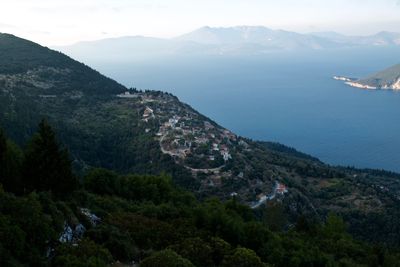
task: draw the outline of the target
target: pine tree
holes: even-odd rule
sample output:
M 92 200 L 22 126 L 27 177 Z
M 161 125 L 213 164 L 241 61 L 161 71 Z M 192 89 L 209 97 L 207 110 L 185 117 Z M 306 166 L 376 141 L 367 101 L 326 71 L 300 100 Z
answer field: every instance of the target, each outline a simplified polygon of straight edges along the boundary
M 6 180 L 5 173 L 6 165 L 5 167 L 6 161 L 7 143 L 7 141 L 4 133 L 2 129 L 0 129 L 0 183 L 4 183 L 5 178 Z
M 28 192 L 35 190 L 40 191 L 51 191 L 56 195 L 63 196 L 69 193 L 75 189 L 77 184 L 76 177 L 72 174 L 71 163 L 66 149 L 61 149 L 56 139 L 55 133 L 46 120 L 42 120 L 39 125 L 38 133 L 33 136 L 28 145 L 25 154 L 23 177 L 24 179 L 25 191 Z
M 7 139 L 3 131 L 0 128 L 0 184 L 2 184 L 5 190 L 15 193 L 21 193 L 20 175 L 22 159 L 23 158 L 21 150 L 13 143 Z

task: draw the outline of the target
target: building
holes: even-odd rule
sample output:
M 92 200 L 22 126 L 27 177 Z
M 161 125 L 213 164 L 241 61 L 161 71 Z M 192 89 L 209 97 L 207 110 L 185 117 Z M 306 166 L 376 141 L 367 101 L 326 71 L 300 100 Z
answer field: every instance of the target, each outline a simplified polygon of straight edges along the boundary
M 143 114 L 143 118 L 146 119 L 150 117 L 154 117 L 154 113 L 152 109 L 148 107 L 147 106 Z
M 229 152 L 225 151 L 221 151 L 221 155 L 223 156 L 224 161 L 229 161 L 227 160 L 232 159 L 232 157 Z
M 179 117 L 175 116 L 174 117 L 169 119 L 168 124 L 173 128 L 175 128 L 176 125 L 179 121 Z
M 137 98 L 140 96 L 137 94 L 132 94 L 128 91 L 127 91 L 122 94 L 118 94 L 117 97 L 124 98 Z
M 279 183 L 277 183 L 276 188 L 276 193 L 282 195 L 283 195 L 288 192 L 288 191 L 287 187 L 283 184 Z

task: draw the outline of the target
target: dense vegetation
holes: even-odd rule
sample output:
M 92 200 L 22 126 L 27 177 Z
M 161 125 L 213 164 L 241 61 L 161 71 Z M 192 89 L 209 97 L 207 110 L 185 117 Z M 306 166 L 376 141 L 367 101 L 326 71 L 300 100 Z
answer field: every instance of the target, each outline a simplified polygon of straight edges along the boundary
M 238 203 L 234 198 L 225 202 L 212 198 L 200 202 L 191 194 L 174 185 L 171 178 L 166 175 L 153 176 L 145 175 L 122 175 L 103 169 L 93 169 L 78 179 L 72 172 L 67 152 L 57 143 L 55 133 L 46 122 L 42 121 L 37 132 L 23 151 L 0 132 L 0 257 L 0 266 L 107 266 L 118 261 L 130 265 L 133 261 L 143 266 L 261 266 L 400 266 L 400 255 L 397 251 L 356 241 L 346 231 L 346 225 L 341 218 L 330 213 L 323 224 L 301 217 L 294 226 L 288 228 L 281 224 L 280 201 L 271 204 L 261 215 Z M 78 234 L 74 231 L 74 239 L 67 241 L 59 239 L 68 226 L 76 230 L 78 225 L 83 225 L 85 231 Z M 83 213 L 85 208 L 102 220 L 95 224 Z
M 81 90 L 86 93 L 91 95 L 108 94 L 116 94 L 126 91 L 123 86 L 82 64 L 70 58 L 59 52 L 54 51 L 29 41 L 14 36 L 9 34 L 4 34 L 0 33 L 0 57 L 2 60 L 0 66 L 0 74 L 18 74 L 23 73 L 44 67 L 56 69 L 62 69 L 69 72 L 68 82 L 66 84 L 65 76 L 56 74 L 45 70 L 41 72 L 41 78 L 46 79 L 60 79 L 59 85 L 68 84 L 68 87 L 62 86 L 57 86 L 58 92 L 72 87 Z
M 164 171 L 173 174 L 178 183 L 192 189 L 197 185 L 189 181 L 190 173 L 183 168 L 175 164 L 171 158 L 161 153 L 158 143 L 150 136 L 145 134 L 145 128 L 155 129 L 157 125 L 143 125 L 140 121 L 143 106 L 133 101 L 128 102 L 115 97 L 118 94 L 124 92 L 128 89 L 82 64 L 73 60 L 62 54 L 40 46 L 31 42 L 6 34 L 0 34 L 0 102 L 0 122 L 2 126 L 18 145 L 23 145 L 36 130 L 38 121 L 44 117 L 48 118 L 60 134 L 60 139 L 70 148 L 73 168 L 77 170 L 83 170 L 90 166 L 103 167 L 126 173 L 131 172 L 154 174 Z
M 323 234 L 324 224 L 320 224 L 333 212 L 343 218 L 351 235 L 359 240 L 388 247 L 400 247 L 400 175 L 383 171 L 336 167 L 329 166 L 314 158 L 280 144 L 256 142 L 243 138 L 229 144 L 232 157 L 220 171 L 230 174 L 222 177 L 220 186 L 201 186 L 209 177 L 204 173 L 195 175 L 168 155 L 162 153 L 156 135 L 162 123 L 175 115 L 186 116 L 188 112 L 192 118 L 191 123 L 201 127 L 207 121 L 216 128 L 223 128 L 169 94 L 163 92 L 130 90 L 137 98 L 120 98 L 115 95 L 128 89 L 62 54 L 13 36 L 0 34 L 0 123 L 14 143 L 1 137 L 0 147 L 2 195 L 1 223 L 7 231 L 0 231 L 2 240 L 9 238 L 9 233 L 21 241 L 5 242 L 2 249 L 7 261 L 30 263 L 51 261 L 53 265 L 65 265 L 64 261 L 88 262 L 120 260 L 126 262 L 133 260 L 138 261 L 152 255 L 146 264 L 151 266 L 169 259 L 186 264 L 188 258 L 195 266 L 197 261 L 180 249 L 188 239 L 211 248 L 215 265 L 228 264 L 228 259 L 236 260 L 250 248 L 264 262 L 280 266 L 297 265 L 285 262 L 300 257 L 298 266 L 308 266 L 306 258 L 315 259 L 315 253 L 319 253 L 329 261 L 374 263 L 373 259 L 359 260 L 363 257 L 377 257 L 382 264 L 385 249 L 356 242 L 342 232 L 338 240 L 349 242 L 360 253 L 347 252 L 328 246 L 325 242 L 339 245 Z M 258 195 L 271 193 L 276 181 L 286 185 L 290 192 L 267 207 L 254 212 L 239 204 L 250 203 Z M 57 241 L 64 230 L 64 221 L 72 228 L 82 223 L 88 231 L 80 239 L 79 248 Z M 103 220 L 95 229 L 82 213 L 81 208 L 88 208 Z M 214 238 L 220 238 L 229 244 L 228 254 L 219 255 L 215 250 Z M 57 131 L 59 139 L 71 152 L 57 146 L 54 134 L 46 123 L 37 124 L 42 118 L 47 118 Z M 190 166 L 202 168 L 210 165 L 201 157 L 187 157 Z M 158 113 L 155 119 L 143 122 L 143 111 L 148 106 Z M 305 231 L 293 226 L 299 221 L 307 226 Z M 234 201 L 229 197 L 233 191 L 239 194 Z M 214 165 L 220 165 L 221 157 L 215 157 Z M 250 225 L 255 225 L 254 233 L 248 233 Z M 209 200 L 210 195 L 226 201 Z M 190 191 L 193 195 L 178 188 Z

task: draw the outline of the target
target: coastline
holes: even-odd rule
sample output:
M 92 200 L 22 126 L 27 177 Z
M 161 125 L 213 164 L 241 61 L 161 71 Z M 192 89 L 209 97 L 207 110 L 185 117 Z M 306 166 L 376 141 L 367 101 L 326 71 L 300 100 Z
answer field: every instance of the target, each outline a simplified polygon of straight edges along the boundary
M 377 86 L 373 86 L 366 84 L 358 82 L 358 80 L 354 78 L 350 78 L 343 76 L 333 76 L 333 79 L 340 81 L 343 81 L 346 85 L 357 88 L 361 89 L 370 90 L 387 90 L 400 91 L 400 78 L 394 83 L 391 85 L 386 85 L 378 87 Z

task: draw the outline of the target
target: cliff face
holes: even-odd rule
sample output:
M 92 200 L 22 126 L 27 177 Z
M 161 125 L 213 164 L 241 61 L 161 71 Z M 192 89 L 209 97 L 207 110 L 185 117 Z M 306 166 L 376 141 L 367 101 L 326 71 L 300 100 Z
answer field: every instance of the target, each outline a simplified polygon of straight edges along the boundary
M 349 81 L 344 83 L 350 86 L 362 89 L 364 89 L 374 90 L 379 89 L 375 86 L 373 86 L 366 84 L 354 81 Z
M 398 78 L 396 82 L 395 82 L 390 86 L 392 87 L 388 89 L 400 90 L 400 78 Z

